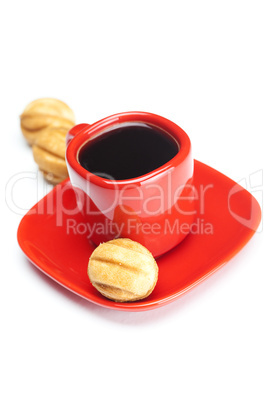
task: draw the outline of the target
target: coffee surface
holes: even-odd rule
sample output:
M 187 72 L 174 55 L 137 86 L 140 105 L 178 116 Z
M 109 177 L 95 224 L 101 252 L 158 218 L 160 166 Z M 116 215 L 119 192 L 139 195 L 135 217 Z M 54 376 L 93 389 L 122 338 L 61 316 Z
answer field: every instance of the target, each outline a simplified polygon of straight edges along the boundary
M 113 180 L 123 180 L 138 177 L 154 170 L 163 165 L 174 157 L 179 152 L 179 147 L 177 143 L 171 136 L 157 128 L 147 125 L 138 123 L 125 126 L 118 126 L 88 142 L 79 152 L 79 161 L 82 167 L 98 176 Z

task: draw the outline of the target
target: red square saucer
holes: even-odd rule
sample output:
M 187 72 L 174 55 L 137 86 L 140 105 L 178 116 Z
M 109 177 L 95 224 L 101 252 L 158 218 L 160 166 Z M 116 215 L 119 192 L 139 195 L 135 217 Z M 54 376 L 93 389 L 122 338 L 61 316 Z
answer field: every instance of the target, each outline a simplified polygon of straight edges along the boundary
M 57 186 L 25 215 L 21 221 L 18 230 L 18 241 L 21 248 L 30 261 L 43 272 L 60 284 L 75 293 L 92 302 L 105 307 L 119 310 L 138 311 L 147 310 L 159 307 L 173 301 L 198 284 L 220 268 L 240 250 L 254 234 L 260 222 L 261 212 L 258 202 L 251 194 L 226 176 L 200 162 L 195 161 L 195 186 L 206 188 L 205 201 L 204 205 L 199 205 L 195 226 L 185 240 L 172 250 L 157 259 L 159 270 L 159 277 L 156 287 L 150 296 L 143 300 L 127 303 L 114 302 L 103 297 L 91 284 L 87 276 L 87 264 L 94 247 L 88 239 L 84 229 L 83 218 L 78 212 L 71 216 L 65 212 L 75 208 L 76 203 L 75 194 L 68 179 Z M 73 230 L 67 230 L 67 221 L 72 218 Z M 61 207 L 60 220 L 55 211 L 60 202 Z

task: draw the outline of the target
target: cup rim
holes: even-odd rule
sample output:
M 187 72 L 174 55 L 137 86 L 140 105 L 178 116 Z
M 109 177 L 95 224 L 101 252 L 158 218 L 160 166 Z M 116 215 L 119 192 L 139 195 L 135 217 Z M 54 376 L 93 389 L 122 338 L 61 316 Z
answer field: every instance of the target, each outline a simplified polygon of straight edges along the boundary
M 148 180 L 158 175 L 166 172 L 172 170 L 183 162 L 191 152 L 191 145 L 190 138 L 183 129 L 171 121 L 159 115 L 147 112 L 133 111 L 114 114 L 104 118 L 91 125 L 86 125 L 69 143 L 66 150 L 66 161 L 68 168 L 72 169 L 80 176 L 86 180 L 98 186 L 108 188 L 114 188 L 115 184 L 119 188 L 128 185 L 135 185 Z M 79 152 L 85 144 L 96 136 L 107 131 L 107 129 L 111 128 L 115 125 L 128 122 L 143 123 L 155 126 L 167 132 L 179 143 L 179 152 L 170 160 L 156 169 L 143 175 L 134 178 L 119 180 L 111 180 L 96 175 L 88 171 L 79 164 L 78 157 Z

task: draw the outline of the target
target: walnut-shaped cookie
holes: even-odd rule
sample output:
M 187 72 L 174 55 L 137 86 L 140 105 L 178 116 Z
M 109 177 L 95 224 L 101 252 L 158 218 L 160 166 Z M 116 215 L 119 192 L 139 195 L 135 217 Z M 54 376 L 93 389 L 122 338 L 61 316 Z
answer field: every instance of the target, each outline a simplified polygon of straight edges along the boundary
M 149 250 L 137 242 L 128 239 L 118 238 L 99 245 L 94 251 L 89 259 L 88 268 L 88 275 L 92 284 L 101 294 L 110 299 L 121 302 L 133 301 L 145 298 L 152 292 L 156 284 L 158 277 L 158 267 L 156 262 Z
M 38 164 L 40 170 L 43 174 L 46 180 L 53 184 L 56 184 L 62 181 L 68 177 L 68 173 L 66 164 L 65 159 L 65 154 L 66 146 L 65 142 L 66 136 L 66 129 L 62 127 L 57 127 L 51 126 L 41 131 L 37 137 L 32 149 L 35 162 Z
M 51 98 L 42 98 L 34 101 L 27 105 L 20 117 L 21 129 L 24 136 L 30 145 L 31 145 L 36 141 L 37 137 L 41 131 L 51 125 L 59 127 L 63 127 L 68 131 L 71 127 L 75 125 L 75 118 L 74 114 L 72 110 L 68 105 L 61 101 L 57 99 Z

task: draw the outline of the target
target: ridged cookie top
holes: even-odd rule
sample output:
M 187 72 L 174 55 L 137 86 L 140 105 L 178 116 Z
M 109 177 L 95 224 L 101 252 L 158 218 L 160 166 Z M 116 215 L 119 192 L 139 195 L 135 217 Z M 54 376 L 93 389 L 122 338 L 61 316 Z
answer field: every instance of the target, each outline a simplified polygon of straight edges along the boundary
M 25 108 L 22 115 L 26 116 L 26 115 L 52 116 L 61 117 L 74 123 L 75 117 L 73 112 L 67 104 L 57 99 L 51 98 L 41 98 L 36 100 L 35 100 L 28 104 Z
M 49 98 L 42 98 L 34 101 L 27 105 L 20 117 L 21 123 L 21 129 L 23 134 L 31 146 L 34 143 L 40 131 L 52 125 L 65 128 L 67 132 L 75 123 L 75 118 L 73 112 L 68 105 L 61 101 L 57 99 Z
M 140 244 L 129 239 L 116 239 L 102 244 L 95 249 L 90 258 L 88 268 L 88 275 L 94 287 L 107 297 L 117 301 L 131 301 L 141 299 L 146 297 L 151 293 L 155 286 L 158 276 L 158 267 L 151 253 L 144 247 Z

